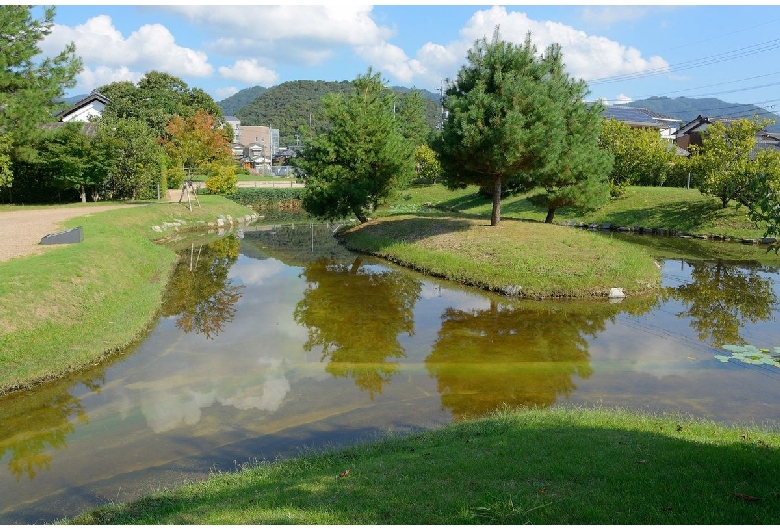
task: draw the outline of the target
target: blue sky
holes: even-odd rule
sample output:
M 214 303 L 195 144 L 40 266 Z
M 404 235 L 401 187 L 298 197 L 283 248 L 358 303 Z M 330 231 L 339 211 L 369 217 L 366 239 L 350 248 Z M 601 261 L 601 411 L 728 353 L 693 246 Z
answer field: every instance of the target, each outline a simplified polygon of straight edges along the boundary
M 354 79 L 371 67 L 392 85 L 438 90 L 446 78 L 455 78 L 476 38 L 490 37 L 498 24 L 502 39 L 522 43 L 528 30 L 540 52 L 553 41 L 561 44 L 568 73 L 589 83 L 589 100 L 602 98 L 609 104 L 659 96 L 712 97 L 735 103 L 752 103 L 780 113 L 780 5 L 760 4 L 741 6 L 705 5 L 508 5 L 414 4 L 363 6 L 349 3 L 283 6 L 275 5 L 57 5 L 54 31 L 40 44 L 44 54 L 54 54 L 73 41 L 86 66 L 68 95 L 84 94 L 103 84 L 120 80 L 138 81 L 148 70 L 162 70 L 208 92 L 217 102 L 242 89 L 258 85 L 269 87 L 288 81 L 307 80 L 341 81 Z

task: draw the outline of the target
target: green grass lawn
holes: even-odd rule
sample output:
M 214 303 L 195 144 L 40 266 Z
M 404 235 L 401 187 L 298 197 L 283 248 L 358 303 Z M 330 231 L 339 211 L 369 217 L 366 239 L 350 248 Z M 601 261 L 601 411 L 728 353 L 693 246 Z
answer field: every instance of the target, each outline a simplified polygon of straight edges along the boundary
M 760 238 L 764 233 L 750 221 L 745 208 L 731 204 L 725 209 L 721 208 L 720 201 L 703 195 L 698 190 L 666 187 L 628 187 L 626 195 L 609 201 L 604 207 L 592 212 L 584 212 L 564 207 L 556 212 L 554 222 L 561 223 L 569 221 L 592 223 L 608 223 L 621 226 L 640 226 L 650 228 L 667 228 L 694 235 L 725 235 L 736 238 Z M 492 200 L 478 194 L 478 189 L 475 185 L 462 190 L 449 191 L 442 185 L 413 187 L 400 193 L 377 212 L 381 215 L 418 212 L 424 204 L 429 203 L 444 211 L 489 218 L 492 207 Z M 533 206 L 526 198 L 533 193 L 507 197 L 501 202 L 501 215 L 503 219 L 521 219 L 544 221 L 547 210 Z
M 586 409 L 562 407 L 543 410 L 508 410 L 436 430 L 302 455 L 289 461 L 248 463 L 241 472 L 215 474 L 210 480 L 155 494 L 127 504 L 110 504 L 65 522 L 76 524 L 447 524 L 589 524 L 780 524 L 780 434 L 753 427 L 733 427 L 672 415 L 643 415 L 619 409 Z
M 58 245 L 39 255 L 17 258 L 0 263 L 0 371 L 0 393 L 25 387 L 57 377 L 98 361 L 104 356 L 120 350 L 140 337 L 155 320 L 175 257 L 172 251 L 152 241 L 165 235 L 153 231 L 151 226 L 183 221 L 192 227 L 215 221 L 219 215 L 241 216 L 254 213 L 249 209 L 218 196 L 203 196 L 190 213 L 186 205 L 175 203 L 152 203 L 132 208 L 95 213 L 72 219 L 65 223 L 66 228 L 83 226 L 83 241 L 76 245 Z

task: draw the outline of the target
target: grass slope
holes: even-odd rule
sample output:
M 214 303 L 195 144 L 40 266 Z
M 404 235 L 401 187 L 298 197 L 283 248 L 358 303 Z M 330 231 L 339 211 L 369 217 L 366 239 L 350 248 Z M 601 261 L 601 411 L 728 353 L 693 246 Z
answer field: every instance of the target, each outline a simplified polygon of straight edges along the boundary
M 156 317 L 175 257 L 172 251 L 154 243 L 154 239 L 162 236 L 151 228 L 166 222 L 185 221 L 184 228 L 216 221 L 219 215 L 241 216 L 253 213 L 249 209 L 220 197 L 201 197 L 201 207 L 194 207 L 191 213 L 183 204 L 150 204 L 133 208 L 108 211 L 72 219 L 65 223 L 65 229 L 83 225 L 84 240 L 79 244 L 53 246 L 41 255 L 18 258 L 0 264 L 0 345 L 0 393 L 31 386 L 79 369 L 125 347 L 143 334 Z
M 152 495 L 128 504 L 111 504 L 66 522 L 78 524 L 602 524 L 780 524 L 780 491 L 776 480 L 780 469 L 780 435 L 754 428 L 731 428 L 678 416 L 637 415 L 620 409 L 594 410 L 561 407 L 544 410 L 501 411 L 487 417 L 405 437 L 393 437 L 348 448 L 310 454 L 288 461 L 247 465 L 241 472 L 217 474 L 207 481 Z

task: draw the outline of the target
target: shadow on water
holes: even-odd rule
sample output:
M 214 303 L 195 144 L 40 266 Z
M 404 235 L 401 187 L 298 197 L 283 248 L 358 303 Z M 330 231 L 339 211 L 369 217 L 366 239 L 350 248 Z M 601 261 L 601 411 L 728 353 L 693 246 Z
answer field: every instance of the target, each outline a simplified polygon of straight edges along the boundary
M 254 225 L 212 242 L 177 242 L 179 258 L 162 306 L 162 318 L 147 340 L 103 365 L 34 390 L 0 398 L 0 492 L 0 523 L 39 522 L 77 513 L 124 492 L 123 501 L 156 488 L 205 477 L 215 465 L 224 470 L 261 456 L 294 455 L 296 448 L 354 441 L 391 429 L 404 432 L 457 421 L 507 405 L 547 407 L 560 402 L 612 404 L 677 408 L 737 422 L 752 419 L 780 421 L 780 369 L 770 365 L 745 370 L 746 355 L 718 359 L 726 344 L 778 349 L 778 270 L 741 263 L 687 258 L 664 265 L 664 287 L 657 293 L 613 303 L 605 301 L 518 301 L 436 280 L 345 249 L 333 236 L 339 224 Z M 457 220 L 448 229 L 459 230 Z

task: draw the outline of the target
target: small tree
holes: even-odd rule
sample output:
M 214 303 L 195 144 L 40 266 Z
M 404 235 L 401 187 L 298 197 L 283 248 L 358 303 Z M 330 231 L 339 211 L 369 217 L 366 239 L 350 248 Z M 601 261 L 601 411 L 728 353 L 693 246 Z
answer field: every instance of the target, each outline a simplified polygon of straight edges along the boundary
M 153 130 L 145 123 L 137 119 L 117 119 L 109 117 L 102 117 L 99 123 L 97 137 L 95 141 L 95 152 L 106 172 L 106 192 L 109 198 L 117 200 L 126 199 L 151 199 L 156 197 L 156 186 L 160 177 L 160 146 Z
M 198 111 L 192 116 L 186 119 L 176 115 L 165 128 L 169 139 L 162 141 L 167 153 L 174 165 L 180 168 L 198 168 L 205 169 L 217 165 L 234 166 L 229 139 L 226 135 L 224 130 L 220 129 L 212 116 L 204 111 Z
M 749 206 L 749 217 L 760 227 L 764 228 L 764 237 L 773 236 L 780 236 L 780 151 L 769 149 L 762 149 L 757 152 L 755 159 L 755 176 L 750 185 L 749 192 L 751 198 Z
M 676 156 L 674 146 L 662 138 L 656 129 L 642 129 L 634 128 L 623 122 L 613 119 L 603 121 L 599 141 L 601 146 L 612 154 L 614 158 L 614 164 L 609 177 L 612 195 L 621 195 L 624 191 L 626 186 L 634 185 L 647 186 L 656 186 L 664 184 L 672 168 Z
M 50 131 L 42 143 L 42 158 L 51 169 L 51 173 L 62 188 L 74 188 L 78 190 L 81 202 L 87 202 L 87 189 L 91 190 L 94 198 L 98 196 L 98 190 L 103 183 L 105 174 L 93 147 L 93 138 L 83 132 L 84 124 L 79 122 L 69 122 L 64 127 Z
M 326 133 L 313 138 L 303 152 L 297 163 L 308 175 L 303 201 L 304 208 L 313 215 L 327 220 L 353 215 L 362 223 L 368 221 L 367 212 L 375 208 L 380 200 L 389 196 L 392 190 L 406 183 L 414 174 L 413 144 L 401 134 L 393 112 L 394 95 L 384 89 L 379 73 L 374 74 L 369 67 L 367 74 L 357 77 L 353 84 L 353 92 L 348 96 L 332 93 L 323 98 L 326 118 L 332 125 Z
M 418 178 L 435 183 L 441 177 L 442 171 L 442 166 L 435 151 L 426 144 L 421 144 L 415 151 L 415 170 Z
M 772 122 L 765 119 L 739 119 L 728 124 L 718 121 L 710 125 L 702 134 L 702 147 L 692 146 L 693 165 L 701 180 L 700 192 L 720 199 L 723 208 L 727 207 L 729 201 L 734 200 L 750 208 L 750 188 L 756 174 L 756 165 L 752 158 L 758 132 Z

